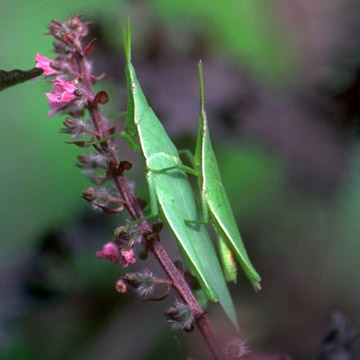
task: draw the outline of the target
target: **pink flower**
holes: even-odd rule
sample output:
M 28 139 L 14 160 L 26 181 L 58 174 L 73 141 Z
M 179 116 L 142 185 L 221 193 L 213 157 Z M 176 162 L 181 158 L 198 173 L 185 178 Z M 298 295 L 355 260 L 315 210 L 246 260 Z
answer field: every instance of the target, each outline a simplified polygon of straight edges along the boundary
M 51 67 L 51 65 L 52 59 L 46 57 L 41 54 L 38 53 L 35 57 L 35 61 L 36 63 L 35 67 L 43 69 L 44 71 L 43 75 L 46 76 L 50 76 L 56 74 L 56 70 Z
M 96 257 L 100 259 L 102 259 L 104 258 L 114 264 L 117 264 L 119 261 L 120 256 L 118 247 L 113 242 L 109 242 L 104 245 L 102 250 L 96 252 Z
M 127 247 L 125 247 L 121 249 L 120 254 L 121 252 L 121 257 L 122 267 L 126 268 L 130 263 L 135 263 L 136 261 L 136 260 L 134 256 L 134 252 L 131 248 Z
M 124 279 L 120 278 L 121 279 L 118 279 L 115 286 L 116 290 L 120 293 L 126 293 L 128 290 L 128 285 L 126 281 Z
M 77 89 L 74 84 L 65 80 L 58 76 L 57 76 L 53 84 L 52 93 L 45 93 L 45 94 L 49 101 L 50 108 L 56 111 L 68 106 L 66 105 L 77 97 L 74 93 Z

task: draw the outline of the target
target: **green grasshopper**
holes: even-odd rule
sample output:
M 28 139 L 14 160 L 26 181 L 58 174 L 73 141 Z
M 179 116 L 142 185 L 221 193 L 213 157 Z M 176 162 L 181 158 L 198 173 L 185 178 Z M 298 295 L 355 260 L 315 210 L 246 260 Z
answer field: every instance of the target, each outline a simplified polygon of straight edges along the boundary
M 160 216 L 169 227 L 174 236 L 181 251 L 184 256 L 191 271 L 197 278 L 208 299 L 215 302 L 219 301 L 225 311 L 237 328 L 237 321 L 234 306 L 228 289 L 214 248 L 206 228 L 203 224 L 194 224 L 190 226 L 186 224 L 186 219 L 198 220 L 200 215 L 192 188 L 186 173 L 178 168 L 182 164 L 177 149 L 168 136 L 165 130 L 148 103 L 137 79 L 134 67 L 131 62 L 131 45 L 130 22 L 125 33 L 126 74 L 128 102 L 125 123 L 126 132 L 111 135 L 111 137 L 122 136 L 134 148 L 138 147 L 141 152 L 146 171 L 146 175 L 149 191 L 151 217 Z M 174 169 L 167 171 L 162 171 L 172 167 Z
M 252 283 L 256 290 L 260 289 L 260 282 L 261 278 L 251 263 L 240 235 L 229 201 L 222 183 L 221 177 L 214 151 L 212 147 L 204 104 L 204 89 L 203 70 L 201 60 L 198 65 L 199 70 L 200 88 L 200 108 L 198 134 L 195 152 L 195 156 L 188 150 L 182 151 L 189 159 L 193 166 L 193 168 L 180 164 L 163 170 L 168 171 L 176 167 L 197 177 L 200 191 L 202 220 L 199 223 L 207 223 L 210 216 L 218 239 L 218 245 L 227 281 L 231 281 L 236 282 L 237 270 L 233 254 L 235 254 L 245 273 Z M 189 220 L 185 220 L 187 224 L 196 223 L 200 221 Z
M 198 65 L 200 82 L 200 108 L 198 134 L 195 153 L 195 157 L 187 150 L 183 152 L 189 157 L 194 169 L 180 164 L 179 168 L 198 177 L 201 201 L 201 211 L 203 218 L 203 222 L 207 223 L 210 216 L 218 238 L 220 253 L 226 277 L 228 281 L 236 281 L 236 264 L 231 253 L 235 254 L 246 275 L 252 283 L 256 290 L 261 289 L 260 284 L 261 278 L 251 263 L 240 235 L 229 201 L 222 183 L 221 177 L 213 148 L 211 143 L 204 103 L 204 89 L 203 70 L 201 60 Z M 194 220 L 187 220 L 186 223 L 192 223 Z

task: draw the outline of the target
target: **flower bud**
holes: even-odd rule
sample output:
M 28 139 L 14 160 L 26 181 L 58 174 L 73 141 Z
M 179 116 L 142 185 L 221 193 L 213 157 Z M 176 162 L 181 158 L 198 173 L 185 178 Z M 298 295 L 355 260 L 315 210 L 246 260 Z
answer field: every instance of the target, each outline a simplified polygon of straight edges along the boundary
M 127 247 L 122 248 L 120 252 L 121 256 L 122 263 L 122 267 L 124 268 L 128 267 L 128 265 L 136 262 L 135 255 L 134 257 L 134 252 L 130 247 L 126 246 Z
M 83 136 L 87 134 L 87 127 L 85 123 L 82 119 L 76 119 L 66 118 L 63 122 L 64 128 L 59 131 L 62 133 L 66 133 L 70 134 L 75 138 L 77 138 Z
M 146 297 L 152 294 L 155 288 L 155 283 L 154 274 L 148 270 L 147 269 L 137 273 L 137 277 L 138 285 L 136 289 L 136 293 L 137 292 L 139 296 L 144 296 Z
M 124 237 L 122 236 L 127 236 L 128 232 L 127 234 L 127 227 L 122 225 L 117 227 L 116 227 L 113 232 L 115 237 L 120 238 Z
M 192 329 L 194 320 L 193 314 L 191 308 L 185 304 L 178 300 L 176 300 L 175 305 L 171 306 L 167 309 L 165 314 L 167 318 L 168 323 L 173 330 L 183 330 L 188 331 Z
M 109 261 L 114 264 L 118 263 L 120 258 L 118 246 L 112 242 L 108 242 L 103 246 L 102 250 L 96 252 L 96 257 L 100 259 L 105 259 Z
M 94 48 L 93 43 L 94 43 L 96 39 L 95 38 L 93 39 L 85 46 L 84 51 L 84 55 L 85 57 L 91 54 L 92 53 Z
M 87 188 L 82 191 L 82 196 L 86 201 L 91 202 L 95 200 L 96 198 L 95 193 L 96 193 L 94 188 L 90 187 Z
M 118 279 L 115 286 L 116 290 L 120 293 L 126 293 L 128 290 L 128 285 L 126 281 L 122 278 Z
M 80 17 L 81 19 L 80 15 L 76 15 L 72 20 L 69 16 L 65 24 L 68 29 L 77 34 L 79 38 L 86 36 L 88 33 L 88 26 L 89 22 L 81 22 Z
M 243 340 L 236 338 L 235 338 L 226 342 L 224 347 L 226 358 L 226 359 L 233 360 L 239 359 L 243 357 L 244 355 L 248 354 L 249 350 L 246 344 Z
M 127 283 L 135 289 L 139 296 L 145 296 L 145 297 L 153 293 L 156 284 L 155 277 L 153 273 L 146 269 L 145 270 L 135 273 L 128 273 L 123 277 L 127 282 Z
M 135 287 L 139 284 L 138 277 L 137 273 L 126 273 L 123 278 L 132 286 Z
M 99 104 L 105 104 L 107 103 L 109 98 L 107 93 L 104 91 L 99 91 L 96 95 L 93 101 L 94 106 L 97 106 Z
M 75 45 L 75 36 L 71 33 L 67 33 L 62 36 L 62 40 L 68 45 L 73 46 Z

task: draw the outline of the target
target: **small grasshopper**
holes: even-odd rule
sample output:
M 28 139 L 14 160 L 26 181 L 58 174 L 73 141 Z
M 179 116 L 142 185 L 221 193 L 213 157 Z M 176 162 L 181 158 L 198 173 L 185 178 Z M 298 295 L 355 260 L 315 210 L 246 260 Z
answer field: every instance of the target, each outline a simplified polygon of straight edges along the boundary
M 203 220 L 207 222 L 209 218 L 209 212 L 212 221 L 220 240 L 220 249 L 223 248 L 222 255 L 223 263 L 228 264 L 224 267 L 234 274 L 232 258 L 228 255 L 230 250 L 235 254 L 246 275 L 252 283 L 256 290 L 261 290 L 260 283 L 261 278 L 253 266 L 248 256 L 237 226 L 228 197 L 223 186 L 215 154 L 211 143 L 206 114 L 204 106 L 204 82 L 202 62 L 200 61 L 198 65 L 199 70 L 200 88 L 200 109 L 198 135 L 195 153 L 194 166 L 197 171 L 198 180 L 201 197 L 201 208 L 203 216 Z
M 229 201 L 222 183 L 221 177 L 213 148 L 211 143 L 204 103 L 204 89 L 203 70 L 201 60 L 198 65 L 200 84 L 200 108 L 198 134 L 195 153 L 194 157 L 188 149 L 182 151 L 189 159 L 193 166 L 193 168 L 183 165 L 178 166 L 178 168 L 191 174 L 197 176 L 200 191 L 202 220 L 206 224 L 209 220 L 209 213 L 216 233 L 217 234 L 220 253 L 227 281 L 236 281 L 237 272 L 233 254 L 235 254 L 246 275 L 252 283 L 256 291 L 261 289 L 260 282 L 261 278 L 253 266 L 248 256 L 239 232 Z M 189 224 L 194 222 L 191 218 L 185 222 Z M 171 167 L 165 170 L 172 169 Z
M 125 40 L 127 92 L 128 97 L 127 112 L 125 123 L 126 132 L 111 135 L 101 140 L 107 139 L 111 137 L 121 136 L 129 143 L 131 147 L 140 150 L 145 168 L 150 200 L 151 217 L 160 217 L 169 227 L 175 238 L 180 249 L 186 260 L 191 272 L 195 275 L 209 300 L 219 302 L 233 323 L 237 328 L 237 321 L 234 306 L 218 259 L 210 237 L 204 225 L 196 222 L 200 217 L 199 211 L 191 185 L 185 172 L 179 168 L 182 164 L 178 151 L 168 136 L 164 128 L 149 105 L 137 79 L 134 67 L 131 62 L 131 46 L 130 21 L 124 36 Z M 197 224 L 187 225 L 186 219 L 192 219 Z M 171 167 L 173 170 L 163 171 Z

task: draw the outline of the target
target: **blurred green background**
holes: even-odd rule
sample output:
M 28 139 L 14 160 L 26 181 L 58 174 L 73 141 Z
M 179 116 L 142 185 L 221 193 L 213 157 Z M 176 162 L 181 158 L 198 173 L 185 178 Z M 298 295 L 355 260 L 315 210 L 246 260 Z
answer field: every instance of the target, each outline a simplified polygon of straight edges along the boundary
M 241 275 L 237 286 L 231 286 L 239 316 L 241 334 L 257 353 L 266 355 L 289 354 L 295 359 L 317 358 L 333 311 L 341 311 L 357 325 L 360 321 L 358 307 L 360 277 L 357 266 L 359 256 L 360 204 L 359 98 L 360 94 L 360 29 L 356 21 L 360 12 L 358 2 L 348 0 L 331 2 L 244 0 L 152 1 L 88 0 L 52 2 L 48 1 L 2 0 L 0 4 L 0 70 L 32 68 L 36 52 L 51 57 L 51 37 L 43 35 L 51 19 L 64 20 L 68 15 L 83 14 L 83 20 L 91 20 L 93 34 L 97 39 L 93 60 L 96 73 L 107 72 L 108 78 L 98 87 L 108 91 L 111 100 L 104 110 L 108 115 L 124 109 L 125 100 L 121 30 L 128 14 L 132 17 L 134 37 L 134 62 L 150 102 L 179 147 L 194 147 L 196 133 L 198 104 L 197 62 L 200 57 L 204 62 L 207 110 L 214 143 L 225 184 L 250 254 L 263 277 L 263 291 L 256 295 Z M 93 253 L 112 237 L 112 229 L 122 221 L 92 212 L 81 198 L 81 190 L 89 184 L 74 165 L 79 149 L 65 144 L 66 136 L 58 134 L 63 116 L 47 117 L 48 105 L 44 93 L 51 87 L 42 78 L 0 92 L 1 121 L 0 126 L 1 174 L 0 199 L 0 359 L 185 359 L 189 354 L 203 360 L 210 357 L 198 333 L 174 334 L 169 331 L 163 317 L 165 303 L 142 304 L 132 295 L 119 296 L 112 285 L 122 272 L 118 268 L 96 260 Z M 134 170 L 129 173 L 139 195 L 146 198 L 146 190 L 139 164 L 133 154 L 122 148 L 123 156 L 134 162 Z M 234 335 L 220 309 L 212 305 L 210 314 L 219 333 L 225 338 Z M 178 256 L 168 235 L 164 240 L 174 257 Z M 146 266 L 157 268 L 151 260 Z

